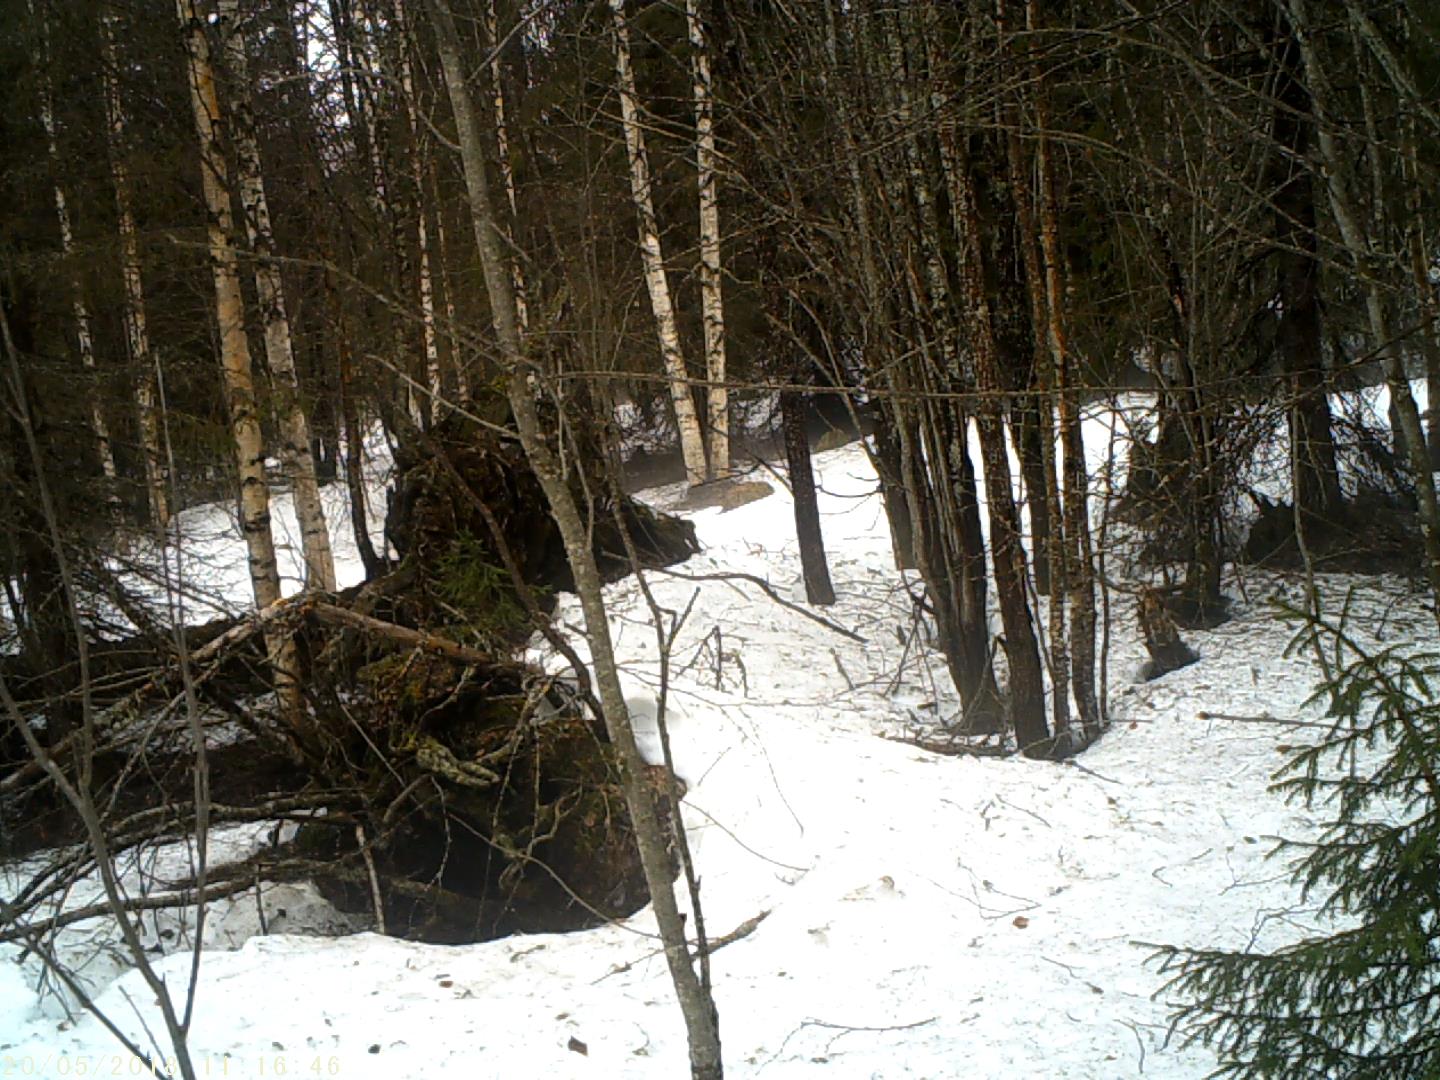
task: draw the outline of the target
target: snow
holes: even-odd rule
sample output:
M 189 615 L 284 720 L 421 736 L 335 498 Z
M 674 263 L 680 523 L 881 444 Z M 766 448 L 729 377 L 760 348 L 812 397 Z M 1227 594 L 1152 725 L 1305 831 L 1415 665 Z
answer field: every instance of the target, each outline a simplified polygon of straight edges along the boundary
M 1162 976 L 1149 961 L 1155 944 L 1268 947 L 1292 939 L 1313 924 L 1280 862 L 1266 858 L 1276 838 L 1314 835 L 1317 813 L 1287 805 L 1266 790 L 1289 745 L 1303 742 L 1316 668 L 1306 655 L 1286 655 L 1291 631 L 1270 612 L 1269 599 L 1299 596 L 1298 584 L 1270 574 L 1234 572 L 1235 619 L 1189 638 L 1203 659 L 1154 683 L 1132 683 L 1142 659 L 1128 599 L 1117 595 L 1109 690 L 1113 730 L 1073 763 L 935 755 L 902 740 L 959 709 L 939 657 L 911 642 L 911 603 L 895 572 L 874 473 L 857 445 L 816 456 L 824 529 L 838 601 L 823 616 L 865 639 L 861 643 L 770 601 L 754 584 L 648 575 L 659 604 L 678 614 L 695 601 L 676 641 L 668 717 L 710 935 L 723 935 L 766 911 L 769 917 L 712 956 L 727 1074 L 734 1077 L 1204 1077 L 1215 1059 L 1170 1037 Z M 366 933 L 334 939 L 309 935 L 327 922 L 319 898 L 293 886 L 221 905 L 207 935 L 190 1046 L 207 1075 L 386 1078 L 446 1075 L 671 1078 L 687 1074 L 684 1032 L 649 909 L 621 923 L 575 934 L 517 937 L 459 948 L 409 943 Z M 40 985 L 37 962 L 4 945 L 0 967 L 0 1068 L 37 1077 L 128 1069 L 128 1058 L 93 1018 L 66 1021 Z M 692 514 L 705 552 L 676 569 L 689 576 L 738 571 L 764 576 L 785 597 L 803 596 L 789 500 L 783 489 L 753 504 Z M 612 627 L 643 748 L 655 759 L 656 636 L 634 580 L 607 589 Z M 1330 605 L 1353 583 L 1356 609 L 1378 640 L 1424 635 L 1421 601 L 1397 580 L 1325 581 Z M 144 1046 L 163 1029 L 145 984 L 119 961 L 93 978 L 102 1010 Z M 1092 410 L 1086 426 L 1093 469 L 1103 463 L 1110 410 Z M 183 948 L 156 962 L 169 987 L 183 995 L 191 958 Z M 217 838 L 221 853 L 237 859 L 264 839 L 256 830 Z M 578 603 L 563 596 L 558 623 L 580 625 Z M 105 931 L 94 923 L 70 933 L 78 943 Z M 663 506 L 680 494 L 665 488 L 647 495 Z

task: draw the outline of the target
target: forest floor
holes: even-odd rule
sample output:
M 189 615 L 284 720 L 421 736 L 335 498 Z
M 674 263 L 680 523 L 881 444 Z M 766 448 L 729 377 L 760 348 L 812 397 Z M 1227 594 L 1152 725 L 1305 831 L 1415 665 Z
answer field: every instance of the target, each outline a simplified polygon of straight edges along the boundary
M 1188 634 L 1200 662 L 1152 682 L 1138 682 L 1143 659 L 1129 596 L 1115 595 L 1108 667 L 1109 729 L 1099 743 L 1068 763 L 932 753 L 906 740 L 937 737 L 958 710 L 941 658 L 929 649 L 894 564 L 874 472 L 857 444 L 815 458 L 837 605 L 805 609 L 789 499 L 784 489 L 737 507 L 690 511 L 705 552 L 670 572 L 648 575 L 656 600 L 683 620 L 673 646 L 668 719 L 711 937 L 754 926 L 711 959 L 730 1077 L 1204 1077 L 1216 1060 L 1171 1030 L 1164 978 L 1151 958 L 1157 945 L 1270 949 L 1320 925 L 1272 850 L 1278 838 L 1314 838 L 1326 811 L 1286 804 L 1268 788 L 1288 749 L 1320 734 L 1321 709 L 1307 703 L 1319 674 L 1310 656 L 1287 654 L 1292 633 L 1271 602 L 1300 601 L 1298 580 L 1245 568 L 1226 574 L 1234 618 L 1213 630 Z M 282 885 L 216 904 L 207 926 L 191 1045 L 205 1076 L 672 1078 L 687 1074 L 684 1032 L 649 910 L 598 930 L 444 947 L 372 935 L 316 936 L 356 928 L 305 886 Z M 34 957 L 0 945 L 0 1072 L 40 1076 L 139 1074 L 94 1018 L 70 1018 Z M 60 952 L 83 967 L 101 1008 L 143 1047 L 164 1030 L 150 996 L 101 920 L 62 932 Z M 643 747 L 656 760 L 657 641 L 641 590 L 633 578 L 607 588 L 612 626 Z M 1350 592 L 1352 625 L 1370 642 L 1422 641 L 1429 632 L 1420 594 L 1401 579 L 1323 577 L 1322 594 L 1333 612 Z M 168 986 L 184 995 L 190 930 L 168 914 L 144 920 Z M 185 866 L 188 852 L 175 846 L 138 855 L 125 868 L 134 889 Z M 212 841 L 212 856 L 239 858 L 269 841 L 269 825 L 227 830 Z M 214 574 L 237 545 L 218 523 L 190 557 Z M 780 605 L 734 572 L 760 576 L 801 610 Z M 645 494 L 660 507 L 678 504 L 682 491 L 664 487 Z M 562 596 L 560 623 L 579 624 L 578 604 Z M 94 884 L 80 883 L 66 903 L 85 903 Z M 24 864 L 2 868 L 7 895 Z

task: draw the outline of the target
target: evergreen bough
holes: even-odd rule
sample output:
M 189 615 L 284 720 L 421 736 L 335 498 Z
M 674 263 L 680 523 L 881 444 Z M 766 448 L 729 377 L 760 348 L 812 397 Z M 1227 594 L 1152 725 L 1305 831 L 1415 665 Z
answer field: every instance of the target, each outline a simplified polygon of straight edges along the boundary
M 1162 970 L 1175 975 L 1162 991 L 1179 997 L 1174 1021 L 1189 1043 L 1212 1047 L 1221 1061 L 1215 1076 L 1232 1077 L 1433 1080 L 1440 1077 L 1440 769 L 1440 707 L 1434 688 L 1440 675 L 1440 653 L 1400 644 L 1377 650 L 1364 647 L 1348 632 L 1348 605 L 1336 623 L 1291 612 L 1305 623 L 1289 648 L 1327 656 L 1327 674 L 1312 701 L 1325 701 L 1334 724 L 1317 744 L 1296 752 L 1276 775 L 1273 790 L 1308 806 L 1326 807 L 1333 816 L 1316 842 L 1283 841 L 1272 854 L 1296 857 L 1293 880 L 1340 929 L 1272 952 L 1162 949 Z

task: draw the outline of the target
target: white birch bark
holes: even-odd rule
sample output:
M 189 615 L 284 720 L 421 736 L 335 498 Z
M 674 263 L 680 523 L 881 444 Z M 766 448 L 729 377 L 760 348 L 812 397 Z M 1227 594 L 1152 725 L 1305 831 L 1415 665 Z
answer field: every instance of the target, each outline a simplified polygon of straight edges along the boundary
M 511 230 L 518 219 L 517 192 L 510 149 L 506 99 L 504 88 L 497 0 L 487 0 L 484 21 L 491 57 L 489 66 L 492 86 L 492 105 L 499 165 L 509 208 L 509 222 Z M 509 261 L 515 292 L 516 312 L 522 334 L 528 329 L 528 300 L 523 268 L 518 258 L 513 255 Z M 514 248 L 514 235 L 508 238 Z
M 689 485 L 703 483 L 707 471 L 702 435 L 689 383 L 666 273 L 658 223 L 653 204 L 648 156 L 641 124 L 637 90 L 632 67 L 624 0 L 610 0 L 614 21 L 617 84 L 619 92 L 633 199 L 636 209 L 639 244 L 662 357 L 677 418 L 678 433 Z
M 97 368 L 90 312 L 79 275 L 74 272 L 75 242 L 69 206 L 61 179 L 61 166 L 49 68 L 49 28 L 43 16 L 37 10 L 33 0 L 27 0 L 29 13 L 40 35 L 40 61 L 37 67 L 40 118 L 46 134 L 48 157 L 52 172 L 53 194 L 63 255 L 71 271 L 71 307 L 79 353 L 84 367 L 91 374 Z M 116 484 L 117 474 L 111 438 L 101 404 L 102 395 L 95 393 L 91 395 L 90 420 L 98 458 L 107 482 L 107 498 L 113 509 L 117 504 Z
M 220 116 L 212 62 L 204 26 L 192 0 L 176 0 L 176 9 L 184 34 L 191 102 L 199 145 L 203 189 L 207 212 L 207 235 L 215 296 L 223 378 L 240 483 L 241 528 L 247 545 L 249 571 L 257 610 L 264 610 L 281 599 L 280 582 L 271 529 L 269 494 L 264 471 L 265 450 L 256 406 L 251 357 L 245 330 L 241 286 L 236 254 L 230 242 L 233 226 L 227 168 L 216 129 Z M 267 627 L 265 637 L 281 706 L 293 716 L 300 709 L 294 646 L 288 635 Z
M 308 586 L 333 593 L 336 583 L 333 557 L 310 445 L 309 427 L 301 396 L 280 267 L 275 260 L 275 245 L 251 103 L 245 37 L 236 0 L 220 0 L 218 7 L 224 39 L 225 60 L 234 84 L 231 133 L 236 158 L 240 196 L 248 239 L 254 255 L 254 279 L 260 305 L 267 362 L 278 391 L 282 459 L 292 483 Z
M 411 144 L 411 176 L 416 194 L 416 237 L 419 260 L 419 295 L 421 311 L 427 388 L 429 392 L 428 417 L 432 424 L 440 418 L 443 390 L 438 341 L 426 206 L 422 143 L 408 20 L 402 0 L 393 0 L 395 14 L 402 30 L 400 77 Z
M 686 18 L 691 49 L 692 91 L 696 125 L 696 155 L 699 216 L 700 280 L 707 388 L 708 464 L 711 479 L 728 475 L 730 466 L 729 439 L 728 390 L 726 386 L 726 350 L 722 279 L 720 231 L 712 93 L 708 44 L 697 0 L 686 0 Z
M 118 79 L 118 57 L 113 34 L 113 15 L 107 12 L 101 18 L 104 86 L 109 158 L 116 205 L 125 305 L 122 313 L 128 351 L 135 373 L 134 386 L 151 519 L 157 530 L 163 530 L 169 521 L 168 478 L 160 440 L 159 417 L 156 405 L 156 360 L 149 341 L 145 295 L 139 255 L 137 230 L 133 210 L 133 184 L 125 154 L 126 119 Z

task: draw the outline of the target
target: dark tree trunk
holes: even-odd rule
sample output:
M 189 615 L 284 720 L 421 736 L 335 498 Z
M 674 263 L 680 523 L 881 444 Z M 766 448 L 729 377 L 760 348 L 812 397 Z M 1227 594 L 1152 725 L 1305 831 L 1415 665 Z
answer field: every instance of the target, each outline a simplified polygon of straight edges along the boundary
M 1306 87 L 1293 74 L 1300 60 L 1292 33 L 1276 43 L 1281 56 L 1274 134 L 1276 144 L 1288 153 L 1276 157 L 1275 200 L 1276 240 L 1279 262 L 1281 313 L 1277 344 L 1293 404 L 1288 417 L 1295 505 L 1302 520 L 1333 521 L 1341 509 L 1341 492 L 1322 361 L 1322 338 L 1315 206 L 1312 178 L 1305 161 L 1310 150 L 1312 105 Z
M 1010 490 L 1011 476 L 1005 454 L 1003 426 L 997 405 L 989 416 L 982 413 L 979 422 L 995 577 L 1010 670 L 1010 712 L 1018 747 L 1028 756 L 1044 756 L 1050 752 L 1050 733 L 1046 719 L 1043 671 L 1025 588 L 1025 559 L 1019 527 L 1019 516 Z
M 964 440 L 964 415 L 942 403 L 926 403 L 908 430 L 896 428 L 901 446 L 901 470 L 915 528 L 916 556 L 935 618 L 938 642 L 963 708 L 962 729 L 977 735 L 1003 731 L 1003 711 L 990 664 L 986 595 L 985 553 L 975 488 L 974 472 Z
M 1047 721 L 1043 669 L 1026 591 L 1027 566 L 1006 452 L 1003 415 L 999 395 L 1004 389 L 990 299 L 986 283 L 986 259 L 973 180 L 963 144 L 957 142 L 946 147 L 956 164 L 949 177 L 957 237 L 962 244 L 961 279 L 976 384 L 981 396 L 977 420 L 979 430 L 994 571 L 1009 666 L 1009 711 L 1018 747 L 1026 756 L 1048 756 L 1055 749 Z
M 339 354 L 339 390 L 340 410 L 346 442 L 344 461 L 352 527 L 358 552 L 362 561 L 367 579 L 373 579 L 383 573 L 386 564 L 377 553 L 370 537 L 366 513 L 367 499 L 363 477 L 362 462 L 364 432 L 360 424 L 353 383 L 353 372 L 348 341 L 341 320 L 337 302 L 333 308 L 336 319 L 335 329 Z M 334 296 L 333 282 L 327 276 L 327 292 Z
M 1050 557 L 1051 527 L 1040 410 L 1041 402 L 1037 395 L 1027 394 L 1024 399 L 1016 402 L 1011 409 L 1011 432 L 1020 466 L 1030 518 L 1033 549 L 1033 570 L 1036 590 L 1039 595 L 1049 595 L 1051 591 Z
M 990 656 L 990 628 L 987 604 L 988 588 L 985 540 L 981 518 L 975 468 L 969 453 L 968 438 L 968 417 L 957 409 L 951 417 L 956 429 L 951 433 L 948 451 L 952 458 L 951 469 L 958 481 L 956 485 L 959 499 L 959 547 L 960 573 L 953 587 L 957 596 L 957 627 L 966 682 L 975 705 L 967 709 L 967 717 L 973 717 L 972 728 L 984 730 L 992 713 L 997 721 L 1002 714 Z
M 9 393 L 3 393 L 4 436 L 8 439 L 7 457 L 13 471 L 14 490 L 7 491 L 7 515 L 12 537 L 22 611 L 13 612 L 29 680 L 18 688 L 23 697 L 45 700 L 46 742 L 51 748 L 59 746 L 79 725 L 83 715 L 75 693 L 80 684 L 69 614 L 69 600 L 41 494 L 42 468 L 52 483 L 59 472 L 35 457 L 35 450 L 54 443 L 47 436 L 37 390 L 20 368 L 20 355 L 33 352 L 33 314 L 27 294 L 14 298 L 12 310 L 4 311 L 4 350 L 0 352 L 0 363 L 8 362 L 7 375 L 0 384 Z M 33 439 L 27 438 L 26 424 Z
M 791 490 L 793 494 L 795 521 L 807 598 L 812 605 L 834 604 L 835 596 L 828 569 L 819 514 L 805 420 L 806 395 L 796 391 L 784 391 L 780 396 L 783 432 Z
M 895 420 L 890 408 L 883 404 L 875 409 L 874 418 L 875 449 L 873 459 L 880 479 L 882 499 L 890 529 L 892 548 L 897 570 L 917 569 L 914 528 L 904 490 L 901 443 L 895 430 Z
M 1167 233 L 1157 226 L 1156 234 L 1166 273 L 1174 335 L 1176 375 L 1164 399 L 1172 405 L 1171 419 L 1183 435 L 1182 458 L 1174 463 L 1173 486 L 1169 498 L 1180 500 L 1169 513 L 1188 513 L 1190 528 L 1188 557 L 1180 607 L 1183 622 L 1194 627 L 1223 620 L 1224 605 L 1220 590 L 1223 549 L 1215 421 L 1197 377 L 1190 350 L 1193 314 L 1188 285 Z M 1161 453 L 1169 453 L 1168 433 L 1162 418 Z
M 1071 566 L 1068 573 L 1071 608 L 1071 682 L 1079 714 L 1087 735 L 1097 732 L 1103 721 L 1096 685 L 1097 653 L 1097 615 L 1095 595 L 1095 561 L 1089 524 L 1088 479 L 1084 455 L 1083 432 L 1077 417 L 1069 414 L 1061 424 L 1065 458 L 1064 467 L 1066 478 L 1066 539 L 1071 548 Z M 1073 403 L 1062 403 L 1062 408 L 1073 408 Z

